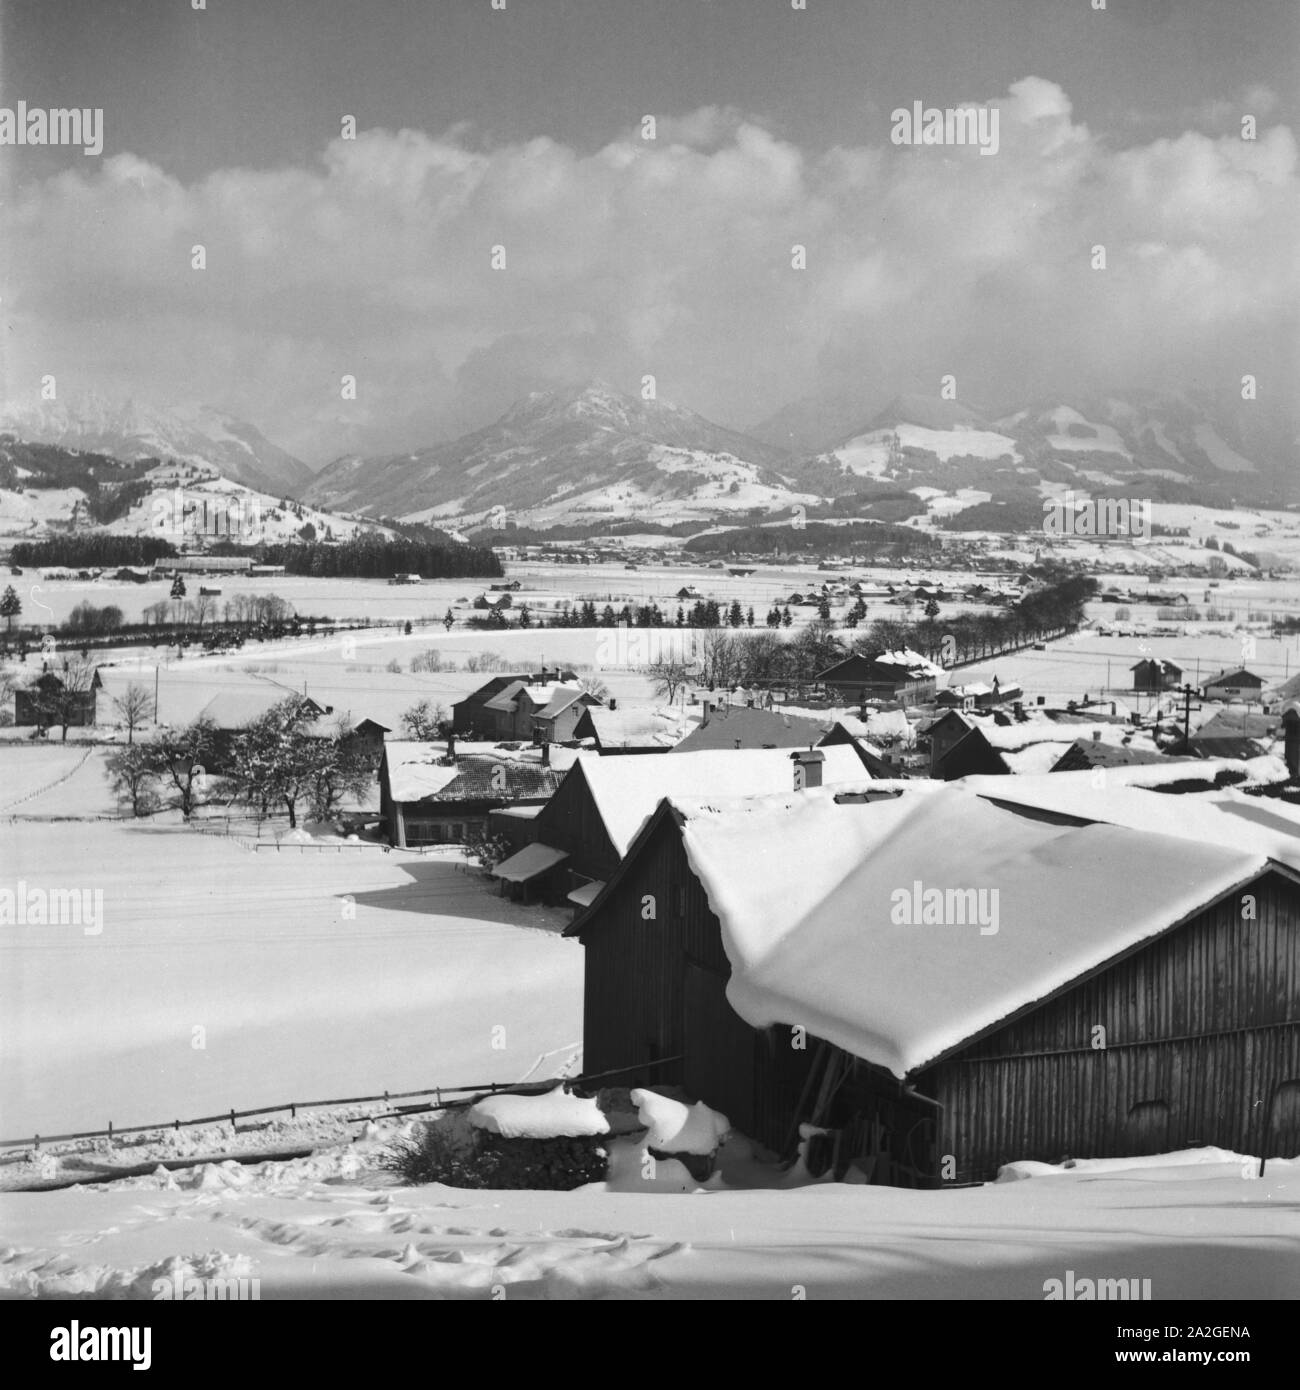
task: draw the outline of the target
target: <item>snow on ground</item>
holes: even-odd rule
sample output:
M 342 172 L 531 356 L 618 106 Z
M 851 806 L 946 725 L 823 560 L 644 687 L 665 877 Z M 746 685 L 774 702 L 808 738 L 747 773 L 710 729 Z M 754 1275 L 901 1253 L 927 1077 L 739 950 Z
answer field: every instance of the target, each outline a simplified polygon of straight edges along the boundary
M 1071 407 L 1061 406 L 1050 413 L 1057 432 L 1047 436 L 1047 441 L 1051 447 L 1059 451 L 1074 452 L 1083 451 L 1110 452 L 1120 455 L 1131 462 L 1131 455 L 1125 446 L 1121 437 L 1113 427 L 1092 422 Z M 1071 425 L 1084 428 L 1092 432 L 1081 436 L 1065 433 Z
M 222 836 L 120 823 L 79 823 L 71 846 L 67 826 L 16 821 L 6 829 L 5 879 L 39 887 L 102 890 L 102 930 L 94 936 L 77 924 L 0 926 L 0 1111 L 6 1138 L 182 1119 L 283 1102 L 520 1079 L 541 1055 L 575 1045 L 581 1036 L 582 948 L 558 935 L 569 914 L 504 901 L 456 855 L 386 853 L 374 846 L 306 846 L 253 852 Z
M 782 1191 L 772 1170 L 768 1186 L 729 1187 L 723 1175 L 680 1195 L 656 1190 L 645 1176 L 563 1193 L 401 1187 L 373 1173 L 351 1178 L 313 1158 L 245 1167 L 213 1164 L 189 1174 L 135 1178 L 101 1186 L 0 1196 L 0 1297 L 152 1298 L 158 1278 L 231 1276 L 257 1279 L 259 1298 L 368 1299 L 892 1299 L 1043 1300 L 1048 1281 L 1067 1277 L 1149 1279 L 1154 1300 L 1221 1299 L 1300 1298 L 1300 1162 L 1270 1162 L 1261 1178 L 1254 1160 L 1216 1151 L 1191 1164 L 1184 1156 L 1039 1174 L 1020 1164 L 1016 1180 L 956 1191 L 920 1191 L 828 1182 Z M 754 1165 L 737 1158 L 740 1179 L 755 1182 Z M 350 1167 L 366 1163 L 364 1143 Z
M 36 814 L 110 814 L 115 810 L 103 769 L 105 750 L 77 742 L 61 743 L 57 730 L 49 740 L 9 742 L 0 745 L 0 813 L 26 816 Z
M 1133 690 L 1132 666 L 1147 657 L 1175 661 L 1183 670 L 1183 679 L 1196 686 L 1198 681 L 1243 661 L 1243 644 L 1241 635 L 1213 636 L 1188 631 L 1183 637 L 1100 637 L 1085 632 L 1073 637 L 1048 643 L 1043 651 L 1027 649 L 962 668 L 953 678 L 964 684 L 979 681 L 990 683 L 996 674 L 1004 687 L 1012 681 L 1021 684 L 1029 701 L 1043 694 L 1051 705 L 1102 691 L 1118 692 L 1146 712 L 1153 697 Z M 1295 642 L 1257 636 L 1253 655 L 1244 663 L 1273 684 L 1300 671 L 1300 650 Z M 1194 709 L 1200 697 L 1193 697 Z
M 852 473 L 880 476 L 889 465 L 893 436 L 897 434 L 900 447 L 917 449 L 935 454 L 942 463 L 959 456 L 971 456 L 984 459 L 1009 458 L 1017 464 L 1022 460 L 1014 440 L 996 432 L 963 425 L 941 430 L 909 424 L 900 424 L 894 429 L 880 429 L 855 436 L 827 456 Z

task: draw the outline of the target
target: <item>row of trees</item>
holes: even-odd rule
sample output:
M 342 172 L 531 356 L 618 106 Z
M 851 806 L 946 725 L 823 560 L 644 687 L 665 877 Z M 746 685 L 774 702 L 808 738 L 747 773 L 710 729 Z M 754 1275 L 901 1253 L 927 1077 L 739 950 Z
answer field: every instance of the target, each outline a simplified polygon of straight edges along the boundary
M 257 564 L 283 565 L 289 574 L 319 577 L 387 578 L 396 573 L 418 573 L 426 578 L 499 577 L 503 574 L 499 559 L 490 548 L 460 544 L 449 539 L 387 539 L 372 535 L 362 535 L 338 544 L 304 541 L 267 544 L 249 548 L 218 546 L 213 553 L 249 554 Z
M 151 566 L 159 560 L 175 556 L 176 552 L 170 542 L 159 538 L 88 532 L 14 544 L 11 554 L 12 563 L 21 566 L 85 568 L 100 568 L 130 566 L 138 567 Z
M 694 658 L 668 653 L 646 667 L 658 695 L 670 702 L 684 686 L 695 681 L 713 688 L 741 686 L 805 686 L 813 683 L 819 673 L 854 652 L 865 654 L 908 648 L 946 666 L 987 657 L 1078 625 L 1086 602 L 1096 593 L 1097 581 L 1085 576 L 1072 576 L 1032 592 L 1011 609 L 957 614 L 938 623 L 938 605 L 927 605 L 928 618 L 919 622 L 891 619 L 878 619 L 849 643 L 821 616 L 789 639 L 772 630 L 751 632 L 707 631 L 698 639 Z
M 217 785 L 228 804 L 241 803 L 264 815 L 274 810 L 286 812 L 291 827 L 297 826 L 300 807 L 321 821 L 333 817 L 346 797 L 364 794 L 373 778 L 375 765 L 344 719 L 329 734 L 320 733 L 299 697 L 290 695 L 234 735 L 219 778 L 210 771 L 219 756 L 219 732 L 210 720 L 201 718 L 182 728 L 162 728 L 151 739 L 128 743 L 108 760 L 107 768 L 117 797 L 139 817 L 160 807 L 163 792 L 170 794 L 187 820 Z

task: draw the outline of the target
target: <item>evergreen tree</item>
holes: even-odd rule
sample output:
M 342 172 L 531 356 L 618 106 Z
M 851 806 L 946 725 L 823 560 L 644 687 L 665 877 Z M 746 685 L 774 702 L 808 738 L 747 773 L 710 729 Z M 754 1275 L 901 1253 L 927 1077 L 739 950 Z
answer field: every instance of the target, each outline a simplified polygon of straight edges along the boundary
M 22 608 L 21 600 L 11 584 L 5 588 L 3 595 L 0 599 L 0 615 L 6 619 L 7 629 L 12 631 L 13 619 L 21 614 Z

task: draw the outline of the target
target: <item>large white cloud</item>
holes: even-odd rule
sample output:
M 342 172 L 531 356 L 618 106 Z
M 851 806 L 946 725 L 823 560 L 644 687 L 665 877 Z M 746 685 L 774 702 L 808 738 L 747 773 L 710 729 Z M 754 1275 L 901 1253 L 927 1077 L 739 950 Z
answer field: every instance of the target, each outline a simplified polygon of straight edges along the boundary
M 999 151 L 891 145 L 888 120 L 875 119 L 858 145 L 811 156 L 746 114 L 714 107 L 659 120 L 654 142 L 633 128 L 590 153 L 544 138 L 482 149 L 473 132 L 365 131 L 331 143 L 313 168 L 221 170 L 189 186 L 129 154 L 22 186 L 3 217 L 10 254 L 6 391 L 18 396 L 50 372 L 61 382 L 159 401 L 201 398 L 250 417 L 277 440 L 317 461 L 354 446 L 396 447 L 483 422 L 523 390 L 593 374 L 630 385 L 654 372 L 662 394 L 739 425 L 816 386 L 935 390 L 942 374 L 956 373 L 963 396 L 992 400 L 1111 384 L 1228 383 L 1251 371 L 1278 392 L 1294 384 L 1297 196 L 1296 143 L 1287 127 L 1261 128 L 1257 141 L 1195 132 L 1119 149 L 1075 120 L 1067 96 L 1055 83 L 1030 75 L 999 99 Z M 358 400 L 339 399 L 342 374 L 358 377 Z M 190 269 L 192 244 L 206 246 L 207 270 Z M 807 270 L 791 269 L 793 244 L 807 247 Z M 1091 269 L 1095 244 L 1106 246 L 1107 270 Z M 490 266 L 496 245 L 505 247 L 506 269 Z

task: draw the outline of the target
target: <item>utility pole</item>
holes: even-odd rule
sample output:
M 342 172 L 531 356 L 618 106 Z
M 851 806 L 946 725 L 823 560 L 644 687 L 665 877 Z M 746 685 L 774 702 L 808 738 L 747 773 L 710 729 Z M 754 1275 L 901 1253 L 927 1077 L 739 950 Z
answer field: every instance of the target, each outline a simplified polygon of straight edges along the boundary
M 1184 722 L 1184 752 L 1188 746 L 1190 734 L 1190 703 L 1193 689 L 1190 685 L 1185 684 L 1182 691 L 1185 699 Z
M 156 724 L 158 721 L 159 687 L 159 667 L 156 663 L 155 668 L 155 697 L 154 720 Z

